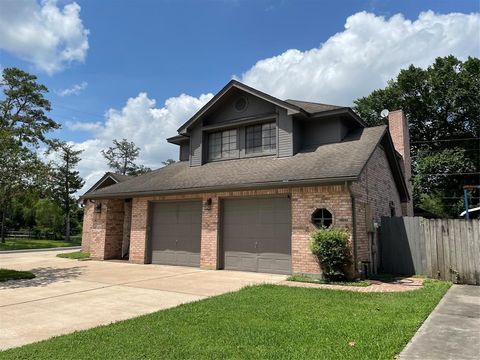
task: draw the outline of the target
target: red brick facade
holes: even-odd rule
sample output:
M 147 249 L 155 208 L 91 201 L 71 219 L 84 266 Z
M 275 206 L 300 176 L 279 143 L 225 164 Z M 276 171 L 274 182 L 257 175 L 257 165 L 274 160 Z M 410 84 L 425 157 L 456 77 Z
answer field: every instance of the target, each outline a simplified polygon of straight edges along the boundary
M 292 273 L 319 273 L 321 270 L 310 250 L 310 235 L 315 228 L 311 221 L 312 213 L 318 208 L 328 208 L 333 215 L 333 226 L 347 229 L 350 233 L 357 257 L 357 266 L 360 261 L 371 261 L 371 253 L 369 231 L 372 227 L 369 216 L 379 223 L 380 217 L 390 215 L 390 203 L 399 215 L 402 207 L 384 150 L 378 147 L 364 169 L 358 182 L 333 185 L 273 188 L 269 189 L 172 195 L 133 198 L 131 204 L 130 250 L 129 261 L 136 263 L 146 263 L 148 259 L 148 202 L 157 201 L 195 199 L 202 200 L 201 259 L 201 267 L 207 269 L 217 269 L 219 264 L 218 253 L 220 237 L 219 230 L 219 219 L 221 199 L 230 197 L 289 196 L 291 200 L 292 222 Z M 121 256 L 125 200 L 103 200 L 100 214 L 94 211 L 94 205 L 88 200 L 85 208 L 84 227 L 82 242 L 82 250 L 90 250 L 94 258 L 107 259 Z M 352 195 L 356 210 L 354 227 L 352 208 Z M 211 204 L 205 205 L 207 199 L 211 199 Z

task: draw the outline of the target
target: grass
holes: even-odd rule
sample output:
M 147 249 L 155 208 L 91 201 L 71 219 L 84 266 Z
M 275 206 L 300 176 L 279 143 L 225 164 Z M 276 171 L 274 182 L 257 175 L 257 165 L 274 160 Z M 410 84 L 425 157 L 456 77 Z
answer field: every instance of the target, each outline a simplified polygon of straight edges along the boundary
M 56 256 L 61 258 L 78 259 L 76 260 L 86 259 L 90 258 L 90 253 L 87 252 L 77 251 L 76 252 L 66 253 L 57 254 Z
M 366 293 L 269 285 L 256 286 L 132 319 L 63 336 L 0 353 L 0 359 L 260 359 L 393 359 L 403 348 L 449 288 L 451 283 L 432 280 L 427 280 L 424 287 L 415 291 L 399 293 Z
M 64 247 L 77 246 L 81 244 L 75 241 L 73 242 L 69 242 L 61 240 L 31 239 L 33 238 L 6 238 L 5 244 L 0 242 L 0 251 L 5 250 L 11 250 L 34 249 L 51 248 L 60 247 Z
M 337 285 L 350 286 L 354 286 L 365 287 L 370 285 L 371 284 L 367 281 L 363 280 L 347 281 L 332 281 L 321 279 L 316 278 L 306 275 L 299 274 L 295 275 L 292 275 L 287 278 L 288 281 L 301 282 L 309 283 L 324 284 Z
M 26 271 L 19 271 L 8 269 L 0 268 L 0 282 L 4 282 L 10 280 L 30 279 L 35 278 L 35 276 L 32 272 Z

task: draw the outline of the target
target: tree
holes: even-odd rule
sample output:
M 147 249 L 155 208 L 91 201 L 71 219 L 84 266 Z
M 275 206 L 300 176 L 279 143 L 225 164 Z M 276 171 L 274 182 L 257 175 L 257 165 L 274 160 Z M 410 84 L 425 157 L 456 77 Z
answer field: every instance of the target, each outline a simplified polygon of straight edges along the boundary
M 110 147 L 106 150 L 102 150 L 102 154 L 108 162 L 109 167 L 118 173 L 125 175 L 138 175 L 152 170 L 142 165 L 135 164 L 135 161 L 139 155 L 140 151 L 140 148 L 136 146 L 134 142 L 130 142 L 123 138 L 120 142 L 114 138 L 113 143 L 114 146 Z
M 58 159 L 54 166 L 52 181 L 53 185 L 53 196 L 57 203 L 63 211 L 65 228 L 65 240 L 70 241 L 71 226 L 70 228 L 72 208 L 74 208 L 76 203 L 75 199 L 73 195 L 84 185 L 84 181 L 80 176 L 78 171 L 75 169 L 81 159 L 79 156 L 84 150 L 74 150 L 74 146 L 63 143 L 56 147 Z
M 7 212 L 13 198 L 23 192 L 27 189 L 44 187 L 46 177 L 48 173 L 48 166 L 39 160 L 36 154 L 26 147 L 21 145 L 19 141 L 7 131 L 0 131 L 0 200 L 1 222 L 1 227 L 0 231 L 1 241 L 5 243 L 5 225 Z
M 462 194 L 462 184 L 467 183 L 480 183 L 480 105 L 479 97 L 480 87 L 480 59 L 471 57 L 462 62 L 453 56 L 438 57 L 433 64 L 426 69 L 419 68 L 412 65 L 400 72 L 396 79 L 390 80 L 385 88 L 373 91 L 370 95 L 355 100 L 355 111 L 371 126 L 387 123 L 380 115 L 382 109 L 396 110 L 403 109 L 409 120 L 414 180 L 414 198 L 416 203 L 422 203 L 422 196 L 443 196 L 444 210 L 451 215 L 458 215 L 456 205 Z
M 2 92 L 0 99 L 0 200 L 1 222 L 1 239 L 4 243 L 5 229 L 5 223 L 9 207 L 14 196 L 18 195 L 27 188 L 46 186 L 45 176 L 48 172 L 48 167 L 40 161 L 32 148 L 38 147 L 42 143 L 51 144 L 55 142 L 45 136 L 49 131 L 60 128 L 59 124 L 48 117 L 45 113 L 51 110 L 50 103 L 43 95 L 49 90 L 43 85 L 38 83 L 35 76 L 16 68 L 4 68 L 2 74 L 0 85 Z
M 161 162 L 162 164 L 166 166 L 177 162 L 173 159 L 170 158 L 166 160 Z
M 0 130 L 6 131 L 17 139 L 21 145 L 26 144 L 37 146 L 41 142 L 49 143 L 52 141 L 46 138 L 46 133 L 61 126 L 45 114 L 51 110 L 50 102 L 44 98 L 44 94 L 49 91 L 45 86 L 36 82 L 36 76 L 32 75 L 17 68 L 4 68 L 0 85 L 3 90 L 3 99 L 0 100 Z

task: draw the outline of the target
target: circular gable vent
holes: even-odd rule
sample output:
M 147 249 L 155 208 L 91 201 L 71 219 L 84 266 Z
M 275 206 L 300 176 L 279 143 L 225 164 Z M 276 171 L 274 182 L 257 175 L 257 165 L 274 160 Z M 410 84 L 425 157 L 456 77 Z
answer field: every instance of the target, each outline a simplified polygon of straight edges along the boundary
M 246 98 L 245 97 L 241 97 L 237 99 L 234 104 L 234 107 L 237 112 L 242 112 L 246 110 L 248 105 L 248 102 Z

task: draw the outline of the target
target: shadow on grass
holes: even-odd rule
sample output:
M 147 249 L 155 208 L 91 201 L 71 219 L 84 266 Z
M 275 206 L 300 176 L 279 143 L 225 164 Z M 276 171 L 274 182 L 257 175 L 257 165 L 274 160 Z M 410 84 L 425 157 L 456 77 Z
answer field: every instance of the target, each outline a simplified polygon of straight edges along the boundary
M 32 279 L 18 280 L 11 280 L 1 283 L 0 284 L 0 289 L 13 289 L 17 288 L 40 287 L 49 285 L 56 282 L 74 279 L 81 275 L 83 270 L 84 266 L 76 266 L 74 267 L 64 268 L 44 267 L 31 269 L 30 271 L 34 273 L 36 277 Z

